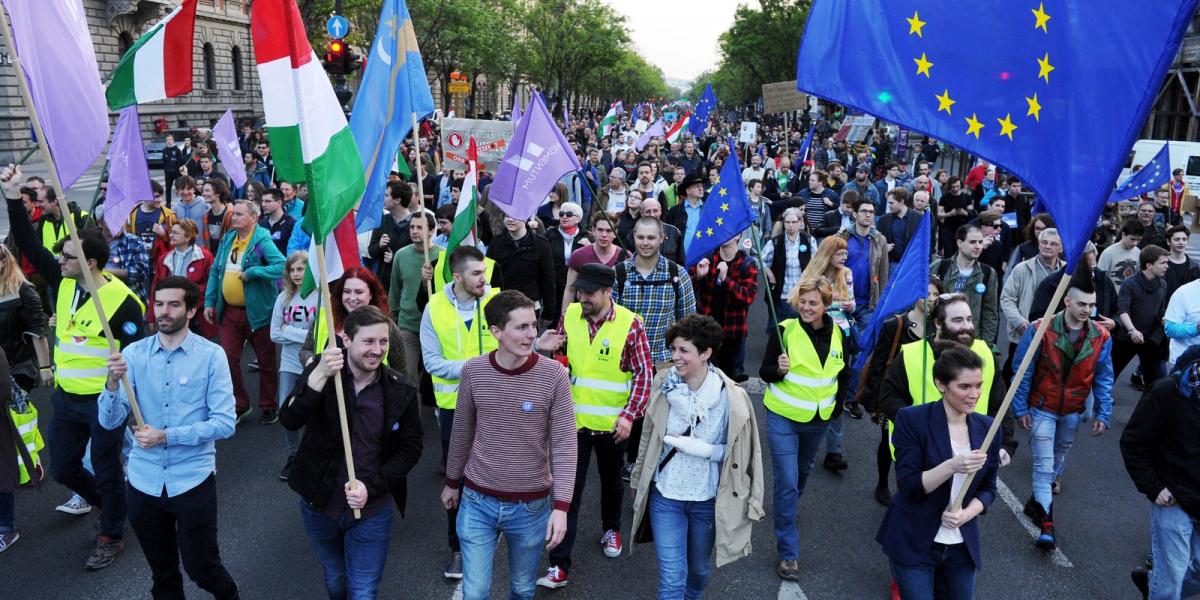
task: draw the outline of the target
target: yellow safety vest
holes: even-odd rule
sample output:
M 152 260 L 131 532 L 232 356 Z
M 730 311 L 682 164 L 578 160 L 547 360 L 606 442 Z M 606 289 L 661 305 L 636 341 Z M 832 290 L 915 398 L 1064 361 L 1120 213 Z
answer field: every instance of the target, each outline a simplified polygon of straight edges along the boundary
M 829 351 L 824 365 L 821 364 L 813 344 L 798 320 L 793 318 L 782 322 L 791 366 L 783 380 L 769 385 L 765 394 L 764 403 L 768 409 L 783 417 L 802 423 L 812 421 L 817 415 L 822 420 L 829 420 L 836 403 L 838 376 L 845 364 L 843 352 L 843 335 L 839 327 L 831 324 L 832 330 Z
M 110 355 L 109 346 L 93 303 L 90 299 L 72 313 L 77 286 L 76 279 L 63 278 L 58 289 L 56 315 L 56 347 L 54 353 L 56 369 L 55 375 L 57 386 L 65 392 L 82 395 L 100 394 L 107 380 L 107 359 Z M 107 282 L 102 284 L 97 293 L 107 313 L 111 315 L 128 297 L 135 299 L 143 314 L 146 306 L 123 282 L 109 274 L 103 273 Z
M 934 361 L 930 345 L 924 340 L 918 340 L 904 344 L 900 349 L 908 382 L 909 393 L 914 405 L 941 401 L 942 395 L 935 385 L 932 374 Z M 995 375 L 994 355 L 986 342 L 976 338 L 970 347 L 983 361 L 983 378 L 981 394 L 973 412 L 987 415 L 989 394 Z M 892 443 L 892 437 L 895 427 L 894 422 L 890 420 L 887 422 L 889 445 L 893 459 L 895 458 L 895 449 Z M 924 383 L 913 375 L 922 372 L 923 366 L 925 371 Z M 927 356 L 922 356 L 922 349 Z
M 68 237 L 69 233 L 68 227 L 66 223 L 66 218 L 73 218 L 73 214 L 67 214 L 57 226 L 47 219 L 42 221 L 40 227 L 40 236 L 44 247 L 53 254 L 55 245 L 62 239 Z M 81 221 L 89 215 L 86 211 L 80 211 L 79 218 L 75 225 L 79 226 Z
M 618 417 L 628 402 L 633 374 L 621 370 L 621 360 L 627 338 L 637 314 L 613 302 L 614 318 L 601 323 L 594 338 L 589 339 L 589 323 L 583 315 L 580 303 L 571 303 L 564 316 L 564 329 L 567 336 L 567 355 L 570 368 L 571 389 L 574 400 L 577 428 L 595 431 L 612 431 Z
M 20 437 L 20 441 L 25 447 L 35 465 L 40 464 L 38 453 L 44 446 L 44 440 L 38 428 L 38 413 L 31 401 L 28 405 L 28 412 L 24 414 L 18 414 L 9 407 L 9 411 Z M 19 473 L 19 484 L 23 485 L 30 481 L 30 476 L 18 451 L 17 458 Z
M 427 308 L 430 312 L 430 318 L 439 340 L 442 356 L 447 360 L 459 361 L 482 355 L 498 348 L 498 343 L 491 333 L 484 314 L 483 309 L 490 300 L 500 292 L 496 289 L 489 289 L 483 298 L 478 300 L 477 316 L 470 332 L 459 316 L 455 306 L 445 291 L 439 292 L 430 300 Z M 459 384 L 459 379 L 447 379 L 431 374 L 436 403 L 439 408 L 450 410 L 455 409 Z
M 443 289 L 449 281 L 446 281 L 442 264 L 438 264 L 433 267 L 433 283 L 434 289 Z M 496 263 L 492 258 L 485 257 L 484 261 L 485 265 L 485 281 L 490 283 Z M 431 261 L 439 258 L 439 257 L 449 261 L 449 254 L 439 250 L 436 255 L 431 257 Z

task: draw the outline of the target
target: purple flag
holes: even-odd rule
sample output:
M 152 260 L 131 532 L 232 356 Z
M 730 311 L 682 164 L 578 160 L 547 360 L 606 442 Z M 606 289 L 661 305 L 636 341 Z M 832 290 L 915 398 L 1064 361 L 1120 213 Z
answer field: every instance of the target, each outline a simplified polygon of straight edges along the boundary
M 489 200 L 494 203 L 506 214 L 515 219 L 525 220 L 531 218 L 562 176 L 580 169 L 577 158 L 549 113 L 540 94 L 534 93 L 526 110 L 517 126 L 489 191 Z
M 16 53 L 21 62 L 34 106 L 57 170 L 56 183 L 60 193 L 69 188 L 91 165 L 104 148 L 109 136 L 108 110 L 100 80 L 92 41 L 81 0 L 63 0 L 52 2 L 41 0 L 2 0 L 10 17 Z
M 232 110 L 228 108 L 225 114 L 219 119 L 213 129 L 213 136 L 217 146 L 218 156 L 231 182 L 235 188 L 241 188 L 247 183 L 247 177 L 242 157 L 240 153 L 240 145 L 233 119 Z
M 653 137 L 662 137 L 665 135 L 664 122 L 662 118 L 660 118 L 643 133 L 636 142 L 636 150 L 639 152 L 643 150 L 646 145 L 650 142 Z
M 522 114 L 519 88 L 514 87 L 514 92 L 511 115 L 511 119 L 514 123 L 518 123 L 522 119 Z
M 110 231 L 115 235 L 125 225 L 129 215 L 139 202 L 148 201 L 153 198 L 149 172 L 140 130 L 137 104 L 121 109 L 108 155 L 109 165 L 109 178 L 104 208 L 104 220 Z

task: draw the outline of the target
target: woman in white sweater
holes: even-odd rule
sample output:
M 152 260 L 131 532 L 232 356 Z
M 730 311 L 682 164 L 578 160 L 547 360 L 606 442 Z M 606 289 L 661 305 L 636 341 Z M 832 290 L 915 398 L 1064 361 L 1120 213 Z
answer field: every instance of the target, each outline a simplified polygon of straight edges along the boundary
M 318 293 L 314 288 L 307 296 L 300 295 L 300 288 L 303 281 L 307 263 L 307 252 L 297 251 L 289 256 L 285 264 L 283 283 L 283 292 L 279 294 L 274 305 L 270 328 L 271 340 L 280 346 L 278 400 L 280 407 L 294 389 L 296 382 L 303 370 L 303 366 L 299 358 L 299 352 L 316 317 Z M 279 473 L 280 480 L 286 480 L 301 439 L 301 431 L 285 430 L 288 454 L 285 465 Z

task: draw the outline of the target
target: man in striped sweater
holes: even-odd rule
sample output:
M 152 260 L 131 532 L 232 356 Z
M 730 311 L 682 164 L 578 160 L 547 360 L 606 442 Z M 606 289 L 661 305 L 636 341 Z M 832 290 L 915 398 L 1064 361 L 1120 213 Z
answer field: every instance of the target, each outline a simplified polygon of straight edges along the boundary
M 577 446 L 574 407 L 566 370 L 558 363 L 532 352 L 537 333 L 535 304 L 522 293 L 511 290 L 498 293 L 485 307 L 485 316 L 499 349 L 467 361 L 462 370 L 446 468 L 446 485 L 440 497 L 447 510 L 458 507 L 457 528 L 463 560 L 463 597 L 468 600 L 488 598 L 498 533 L 504 534 L 510 555 L 510 598 L 533 599 L 542 543 L 552 550 L 565 536 L 575 477 Z

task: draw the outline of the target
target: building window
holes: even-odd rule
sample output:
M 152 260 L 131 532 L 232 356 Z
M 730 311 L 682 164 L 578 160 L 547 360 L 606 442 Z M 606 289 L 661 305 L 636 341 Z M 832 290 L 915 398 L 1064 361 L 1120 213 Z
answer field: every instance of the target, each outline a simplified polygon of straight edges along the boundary
M 126 31 L 122 31 L 118 37 L 118 52 L 121 57 L 132 47 L 134 40 L 131 34 Z
M 211 43 L 205 43 L 203 47 L 204 79 L 206 89 L 216 89 L 215 57 L 215 53 Z
M 234 46 L 231 51 L 231 55 L 233 78 L 233 86 L 234 90 L 243 90 L 243 74 L 242 53 L 239 46 Z

